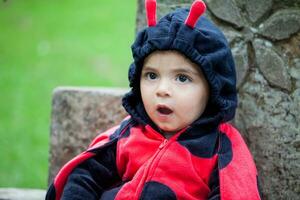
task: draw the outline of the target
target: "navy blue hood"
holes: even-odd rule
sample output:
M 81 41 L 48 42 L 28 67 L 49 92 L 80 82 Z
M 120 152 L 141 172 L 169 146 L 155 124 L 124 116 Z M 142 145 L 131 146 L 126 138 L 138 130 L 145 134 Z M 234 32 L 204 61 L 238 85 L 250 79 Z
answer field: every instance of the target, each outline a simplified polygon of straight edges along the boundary
M 200 67 L 209 84 L 210 90 L 210 96 L 208 104 L 204 112 L 199 119 L 194 122 L 194 125 L 199 124 L 206 125 L 210 124 L 216 126 L 223 122 L 229 121 L 234 117 L 237 104 L 236 75 L 235 67 L 231 51 L 227 41 L 222 32 L 211 22 L 203 16 L 199 18 L 194 28 L 189 27 L 184 23 L 190 9 L 177 9 L 177 10 L 165 16 L 154 26 L 148 27 L 138 33 L 135 41 L 132 46 L 132 50 L 134 62 L 131 65 L 129 71 L 129 79 L 131 90 L 123 98 L 123 105 L 126 110 L 134 119 L 143 124 L 150 124 L 154 126 L 145 111 L 141 98 L 139 85 L 141 72 L 144 60 L 149 54 L 156 50 L 176 50 L 180 52 Z

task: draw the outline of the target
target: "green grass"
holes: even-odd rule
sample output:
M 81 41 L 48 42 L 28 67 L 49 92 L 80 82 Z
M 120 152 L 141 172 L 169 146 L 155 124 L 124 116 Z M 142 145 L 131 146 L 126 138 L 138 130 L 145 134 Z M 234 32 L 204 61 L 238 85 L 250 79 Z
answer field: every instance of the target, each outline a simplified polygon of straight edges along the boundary
M 8 0 L 0 2 L 0 159 L 0 187 L 23 187 L 46 188 L 47 184 L 51 97 L 54 87 L 65 85 L 74 86 L 112 86 L 127 87 L 127 72 L 131 59 L 130 45 L 134 38 L 136 1 L 89 0 L 85 1 L 73 0 L 54 1 L 24 0 Z

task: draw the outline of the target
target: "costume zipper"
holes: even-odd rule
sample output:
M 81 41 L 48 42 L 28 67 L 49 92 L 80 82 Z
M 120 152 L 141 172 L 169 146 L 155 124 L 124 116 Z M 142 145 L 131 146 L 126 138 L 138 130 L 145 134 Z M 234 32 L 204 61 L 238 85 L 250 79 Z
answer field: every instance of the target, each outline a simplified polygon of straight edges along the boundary
M 151 132 L 157 135 L 162 138 L 162 141 L 158 148 L 158 149 L 153 156 L 152 160 L 146 168 L 143 176 L 139 184 L 138 184 L 134 199 L 136 199 L 138 200 L 141 194 L 143 187 L 145 183 L 148 179 L 149 173 L 153 166 L 153 165 L 157 159 L 158 155 L 162 152 L 162 150 L 166 149 L 167 146 L 169 146 L 169 144 L 177 140 L 177 139 L 181 134 L 182 133 L 186 131 L 188 127 L 185 128 L 181 130 L 177 133 L 168 139 L 165 138 L 160 134 L 155 131 L 149 126 Z
M 168 141 L 166 138 L 160 145 L 159 148 L 160 150 L 164 148 L 165 144 L 166 145 Z
M 147 168 L 145 169 L 146 171 L 143 176 L 142 179 L 142 180 L 139 184 L 136 191 L 135 195 L 135 199 L 139 199 L 139 197 L 141 194 L 141 190 L 142 190 L 145 183 L 149 174 L 149 172 L 153 165 L 154 162 L 155 164 L 156 159 L 159 154 L 164 148 L 168 143 L 169 142 L 168 139 L 164 139 L 162 143 L 159 145 L 158 149 L 155 153 L 155 154 L 152 159 Z

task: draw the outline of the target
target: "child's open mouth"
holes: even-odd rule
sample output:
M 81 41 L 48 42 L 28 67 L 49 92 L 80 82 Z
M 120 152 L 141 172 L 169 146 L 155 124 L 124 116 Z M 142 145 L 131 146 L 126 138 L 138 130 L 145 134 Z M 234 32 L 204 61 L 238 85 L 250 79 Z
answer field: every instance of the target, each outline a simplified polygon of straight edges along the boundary
M 160 114 L 164 115 L 168 115 L 174 112 L 169 108 L 166 106 L 158 106 L 157 110 Z

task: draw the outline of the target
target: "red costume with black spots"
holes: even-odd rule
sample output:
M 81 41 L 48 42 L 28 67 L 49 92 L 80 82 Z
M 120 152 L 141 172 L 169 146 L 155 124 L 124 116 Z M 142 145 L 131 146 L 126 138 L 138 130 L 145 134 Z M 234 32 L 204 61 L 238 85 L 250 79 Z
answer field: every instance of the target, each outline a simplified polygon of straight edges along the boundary
M 66 164 L 60 171 L 49 188 L 46 199 L 106 199 L 129 200 L 174 200 L 215 199 L 230 200 L 257 200 L 261 199 L 258 188 L 257 171 L 252 156 L 238 131 L 232 125 L 227 122 L 234 117 L 237 104 L 236 77 L 234 64 L 231 52 L 225 37 L 219 29 L 201 14 L 206 10 L 203 1 L 195 1 L 190 9 L 179 9 L 165 16 L 157 24 L 156 19 L 156 1 L 146 1 L 148 27 L 139 33 L 132 47 L 134 61 L 129 70 L 129 78 L 131 90 L 123 98 L 123 106 L 130 115 L 117 126 L 99 135 L 91 144 L 87 150 Z M 188 126 L 179 130 L 169 138 L 164 137 L 164 132 L 149 117 L 144 107 L 140 91 L 140 79 L 144 61 L 147 56 L 157 50 L 174 50 L 180 52 L 199 67 L 203 73 L 209 85 L 210 92 L 208 102 L 201 116 Z

